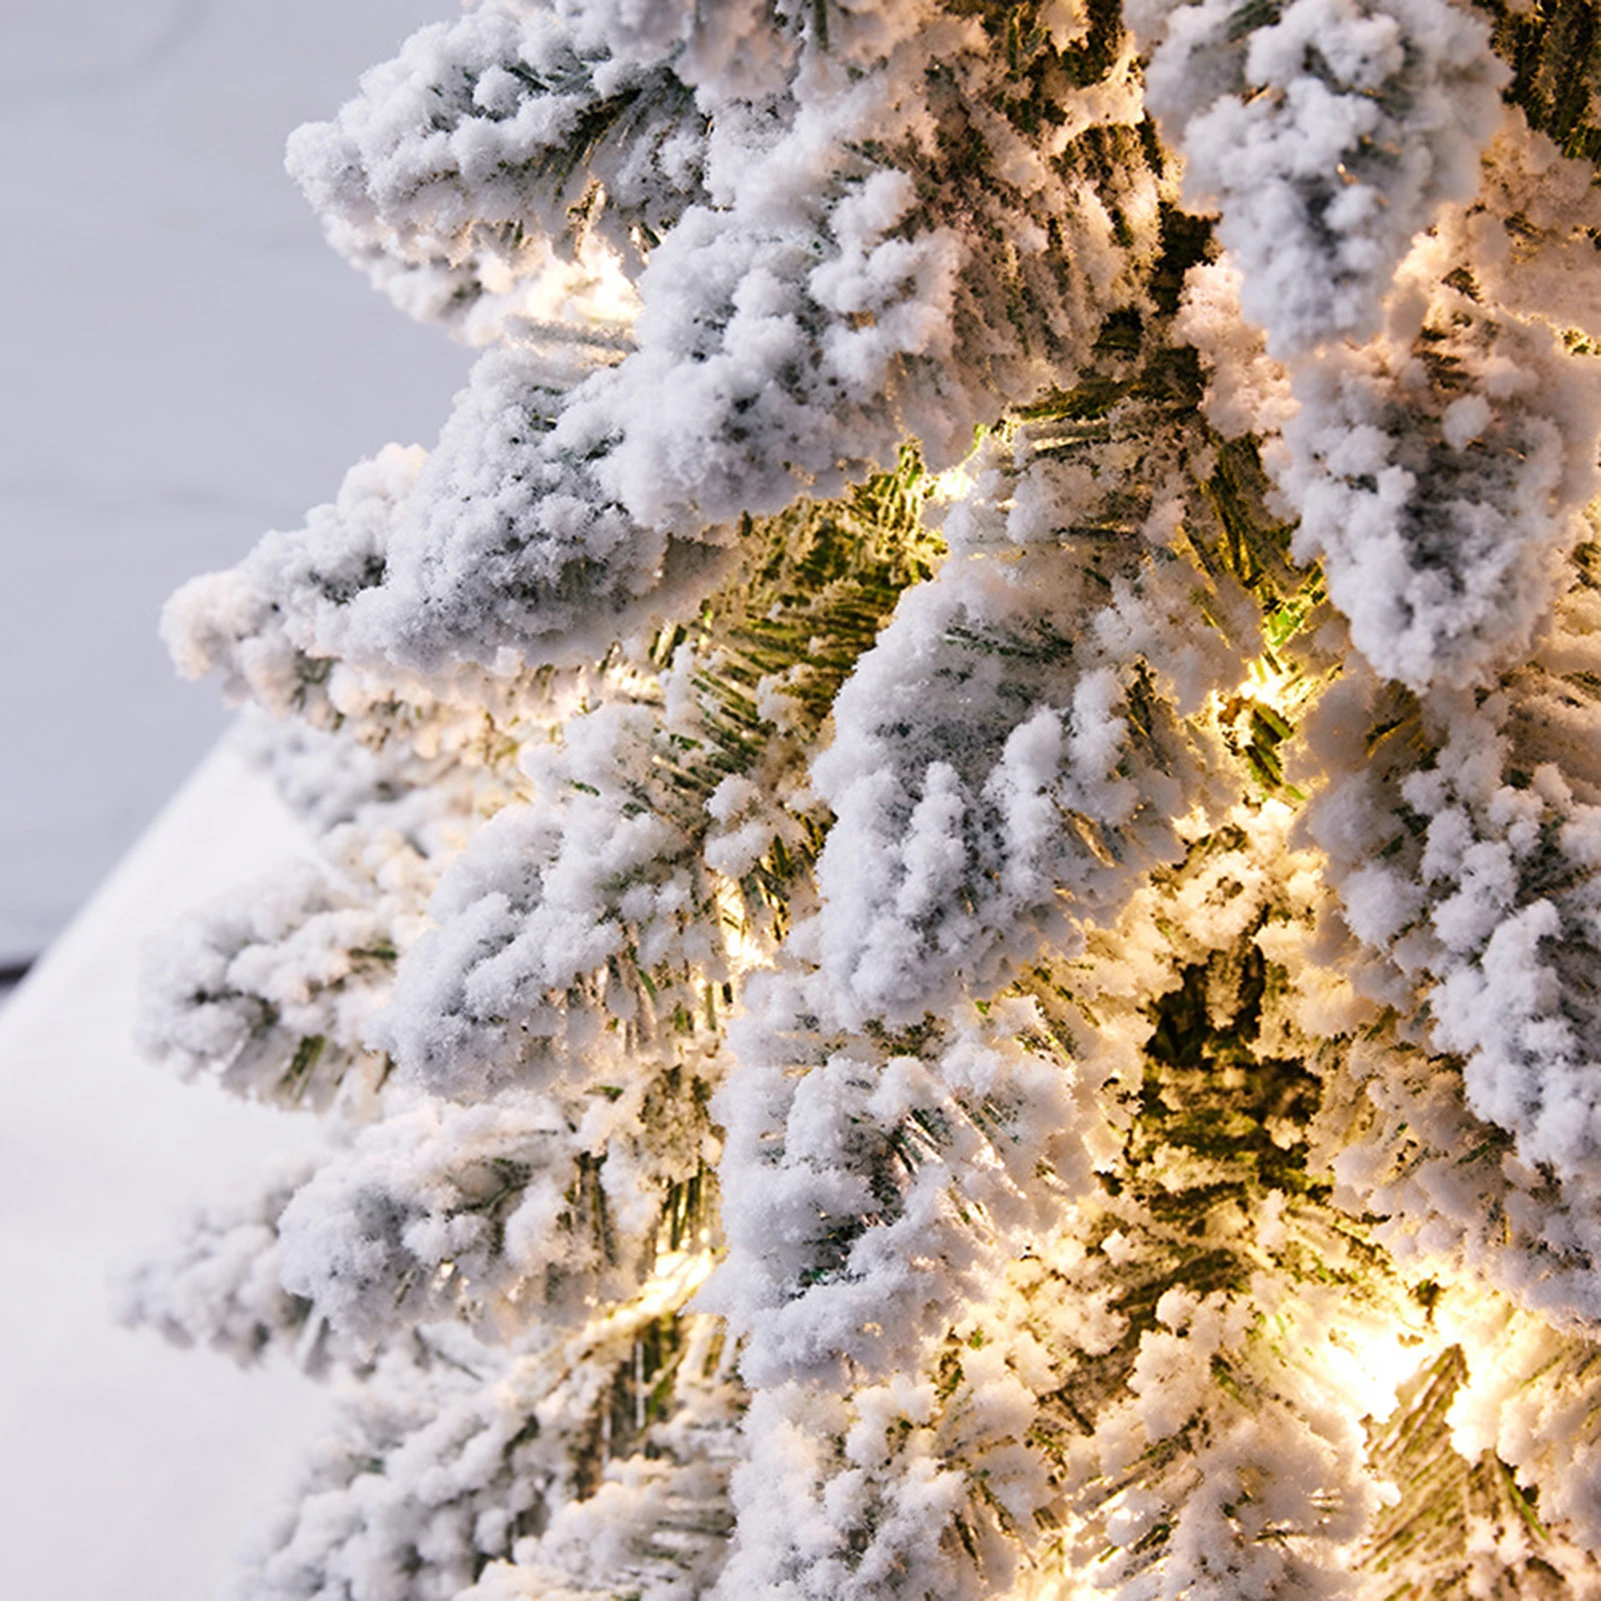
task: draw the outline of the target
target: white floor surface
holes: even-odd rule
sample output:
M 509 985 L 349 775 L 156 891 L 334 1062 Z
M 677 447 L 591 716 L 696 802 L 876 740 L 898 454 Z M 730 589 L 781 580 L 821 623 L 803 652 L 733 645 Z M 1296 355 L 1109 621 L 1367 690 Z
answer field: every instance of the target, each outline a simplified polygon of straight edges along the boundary
M 186 1085 L 136 1057 L 128 1041 L 139 949 L 146 934 L 171 924 L 179 911 L 300 851 L 298 832 L 263 780 L 225 749 L 214 752 L 0 1012 L 0 1498 L 0 1597 L 18 1601 L 220 1601 L 234 1554 L 290 1484 L 295 1462 L 327 1411 L 325 1394 L 285 1366 L 242 1373 L 213 1352 L 172 1350 L 153 1332 L 122 1330 L 109 1320 L 106 1280 L 111 1262 L 164 1239 L 182 1210 L 307 1143 L 309 1122 L 238 1103 L 208 1085 Z

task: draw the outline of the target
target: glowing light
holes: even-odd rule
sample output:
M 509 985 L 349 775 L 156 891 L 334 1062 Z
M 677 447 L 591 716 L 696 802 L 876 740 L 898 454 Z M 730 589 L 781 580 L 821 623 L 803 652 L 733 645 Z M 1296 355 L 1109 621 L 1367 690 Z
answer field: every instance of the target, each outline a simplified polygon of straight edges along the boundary
M 1246 678 L 1237 687 L 1236 693 L 1242 699 L 1261 703 L 1280 713 L 1290 710 L 1302 697 L 1300 692 L 1303 681 L 1300 674 L 1287 671 L 1264 657 L 1258 657 L 1249 664 Z
M 652 1276 L 639 1295 L 611 1315 L 626 1320 L 638 1319 L 649 1321 L 683 1307 L 708 1278 L 718 1259 L 709 1249 L 667 1251 L 657 1258 Z
M 736 885 L 725 881 L 717 886 L 715 905 L 718 921 L 722 931 L 722 942 L 734 979 L 741 979 L 750 971 L 767 967 L 771 961 L 771 948 L 750 933 Z
M 1375 1321 L 1367 1324 L 1346 1323 L 1330 1331 L 1324 1354 L 1333 1386 L 1346 1397 L 1356 1415 L 1382 1421 L 1394 1411 L 1400 1386 L 1438 1355 L 1438 1341 L 1426 1341 L 1421 1335 L 1400 1324 Z
M 967 497 L 975 486 L 976 481 L 970 470 L 970 459 L 933 476 L 930 482 L 931 486 L 930 499 L 935 505 L 945 505 L 957 502 Z

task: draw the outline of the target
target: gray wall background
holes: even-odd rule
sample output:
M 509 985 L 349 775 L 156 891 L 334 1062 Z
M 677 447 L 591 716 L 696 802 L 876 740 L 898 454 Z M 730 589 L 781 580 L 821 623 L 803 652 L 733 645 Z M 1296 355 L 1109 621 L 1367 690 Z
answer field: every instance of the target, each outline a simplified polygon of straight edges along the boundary
M 267 527 L 298 526 L 307 506 L 332 497 L 346 466 L 390 441 L 431 443 L 469 358 L 435 329 L 413 326 L 325 247 L 318 223 L 281 169 L 283 141 L 293 125 L 332 114 L 367 66 L 388 56 L 415 25 L 451 14 L 453 0 L 6 0 L 0 7 L 0 137 L 7 152 L 0 197 L 0 965 L 34 956 L 59 929 L 220 732 L 225 719 L 216 686 L 179 684 L 155 635 L 161 601 L 186 576 L 233 563 Z

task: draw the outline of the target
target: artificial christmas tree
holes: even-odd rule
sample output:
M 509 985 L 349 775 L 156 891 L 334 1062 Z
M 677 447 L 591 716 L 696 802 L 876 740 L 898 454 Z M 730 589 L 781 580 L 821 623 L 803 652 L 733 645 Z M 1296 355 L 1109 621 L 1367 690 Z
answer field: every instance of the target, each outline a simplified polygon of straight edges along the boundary
M 165 626 L 180 664 L 261 707 L 261 756 L 322 839 L 322 860 L 245 890 L 177 933 L 150 965 L 146 1042 L 186 1070 L 329 1118 L 327 1158 L 211 1214 L 124 1284 L 127 1315 L 253 1359 L 275 1347 L 351 1381 L 348 1410 L 246 1583 L 253 1598 L 1118 1596 L 1125 1599 L 1601 1595 L 1595 1327 L 1601 1316 L 1601 1065 L 1597 1051 L 1601 819 L 1596 242 L 1597 14 L 1587 3 L 1491 12 L 1437 0 L 1152 3 L 494 0 L 414 37 L 331 122 L 296 134 L 289 162 L 341 250 L 408 309 L 487 347 L 432 452 L 390 450 L 351 472 L 335 503 L 174 599 Z

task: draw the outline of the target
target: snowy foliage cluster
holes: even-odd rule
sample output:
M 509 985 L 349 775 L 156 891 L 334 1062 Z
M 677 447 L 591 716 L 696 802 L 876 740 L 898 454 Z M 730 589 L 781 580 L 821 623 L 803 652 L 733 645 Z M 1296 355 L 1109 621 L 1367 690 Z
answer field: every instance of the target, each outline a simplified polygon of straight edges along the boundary
M 173 598 L 165 632 L 180 666 L 253 703 L 248 737 L 318 841 L 319 855 L 209 909 L 151 954 L 143 1040 L 181 1071 L 327 1118 L 322 1159 L 199 1214 L 179 1243 L 124 1276 L 124 1316 L 251 1361 L 276 1350 L 345 1385 L 345 1412 L 243 1582 L 252 1601 L 857 1601 L 1109 1595 L 1121 1601 L 1601 1595 L 1601 375 L 1600 18 L 1588 0 L 1497 13 L 1443 0 L 921 0 L 488 0 L 413 37 L 331 121 L 296 133 L 288 162 L 340 250 L 408 311 L 485 348 L 432 450 L 391 448 L 351 471 L 334 502 Z

